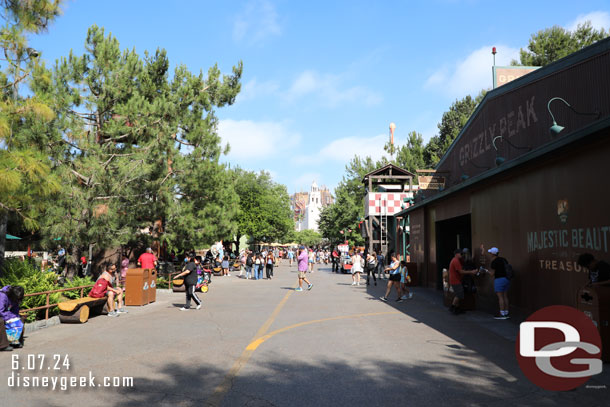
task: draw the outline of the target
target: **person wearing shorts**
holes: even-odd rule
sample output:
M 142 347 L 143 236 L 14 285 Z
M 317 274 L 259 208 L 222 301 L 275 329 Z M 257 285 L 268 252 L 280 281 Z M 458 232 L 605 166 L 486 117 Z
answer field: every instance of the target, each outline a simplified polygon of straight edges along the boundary
M 487 251 L 492 255 L 492 259 L 490 267 L 490 272 L 494 279 L 494 290 L 498 296 L 499 306 L 499 313 L 493 317 L 495 319 L 504 320 L 510 318 L 509 313 L 509 309 L 508 290 L 510 286 L 510 280 L 507 278 L 506 269 L 507 260 L 499 256 L 499 250 L 497 247 L 493 247 Z
M 298 286 L 294 291 L 303 291 L 302 284 L 304 282 L 308 284 L 308 291 L 314 286 L 307 280 L 306 275 L 308 268 L 308 259 L 309 257 L 307 251 L 302 245 L 297 253 L 298 269 Z
M 454 252 L 454 258 L 451 260 L 449 268 L 449 282 L 455 295 L 453 299 L 452 304 L 450 307 L 450 312 L 456 315 L 465 312 L 460 306 L 461 301 L 464 299 L 464 291 L 462 283 L 462 274 L 472 274 L 476 276 L 477 270 L 464 270 L 461 262 L 462 256 L 462 250 L 456 249 Z
M 394 286 L 397 292 L 398 297 L 396 301 L 399 302 L 403 302 L 403 299 L 401 297 L 401 291 L 400 282 L 401 278 L 400 271 L 400 263 L 395 255 L 391 255 L 391 264 L 383 270 L 389 273 L 389 278 L 385 294 L 381 299 L 383 301 L 387 301 L 389 295 L 391 291 L 392 286 Z
M 352 259 L 352 267 L 351 271 L 352 277 L 352 285 L 360 285 L 360 281 L 361 275 L 363 271 L 363 265 L 364 261 L 359 251 L 356 251 Z
M 123 291 L 120 287 L 114 288 L 114 282 L 117 280 L 115 275 L 116 271 L 116 266 L 110 264 L 97 280 L 89 295 L 91 298 L 100 298 L 107 297 L 108 317 L 117 317 L 122 313 L 128 313 L 123 304 Z M 118 303 L 118 307 L 115 311 L 115 299 Z

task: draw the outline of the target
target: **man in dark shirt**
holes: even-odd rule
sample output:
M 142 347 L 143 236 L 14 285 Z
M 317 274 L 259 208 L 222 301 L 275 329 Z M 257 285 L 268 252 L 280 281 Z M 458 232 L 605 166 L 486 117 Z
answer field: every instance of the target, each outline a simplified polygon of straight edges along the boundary
M 578 263 L 580 266 L 588 269 L 589 273 L 589 283 L 592 285 L 602 285 L 610 284 L 610 265 L 602 260 L 596 260 L 592 254 L 588 253 L 584 253 L 579 256 L 577 264 Z
M 184 276 L 184 282 L 186 290 L 186 302 L 184 307 L 180 308 L 181 311 L 185 311 L 190 309 L 190 305 L 191 297 L 197 305 L 196 308 L 198 311 L 201 308 L 202 304 L 201 300 L 198 297 L 195 292 L 196 285 L 197 281 L 197 266 L 199 262 L 194 253 L 189 254 L 189 261 L 185 267 L 183 272 L 179 274 L 174 277 L 175 279 Z
M 497 247 L 493 247 L 487 251 L 492 255 L 492 261 L 490 266 L 491 274 L 494 278 L 494 290 L 498 296 L 499 304 L 499 313 L 493 318 L 504 320 L 510 318 L 509 313 L 509 302 L 507 293 L 510 286 L 510 281 L 507 276 L 506 269 L 507 260 L 499 256 L 499 250 Z

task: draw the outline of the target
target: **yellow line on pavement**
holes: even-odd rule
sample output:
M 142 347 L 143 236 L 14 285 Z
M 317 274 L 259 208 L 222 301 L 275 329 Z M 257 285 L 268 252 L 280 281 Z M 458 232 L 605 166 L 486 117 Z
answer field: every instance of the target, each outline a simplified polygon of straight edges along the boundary
M 265 334 L 289 298 L 293 291 L 289 291 L 279 304 L 276 307 L 271 315 L 256 333 L 253 340 L 245 349 L 241 355 L 236 361 L 220 385 L 216 387 L 211 397 L 207 400 L 206 405 L 209 405 L 218 407 L 232 386 L 235 378 L 243 366 L 245 366 L 256 349 L 263 343 L 274 336 L 292 329 L 312 324 L 336 320 L 395 314 L 399 314 L 402 312 L 394 311 L 359 314 L 333 317 L 303 322 L 291 325 L 274 331 L 268 334 Z
M 206 401 L 206 405 L 209 405 L 219 407 L 226 394 L 232 388 L 233 381 L 243 366 L 245 366 L 255 349 L 249 349 L 249 345 L 242 353 L 223 380 L 223 382 L 216 387 L 211 397 Z M 253 339 L 257 339 L 265 334 L 289 298 L 294 291 L 290 290 L 284 297 L 276 307 L 270 316 L 254 335 Z
M 372 316 L 398 314 L 402 313 L 398 311 L 389 311 L 387 312 L 370 313 L 340 316 L 327 318 L 315 320 L 308 321 L 295 324 L 279 329 L 261 337 L 260 337 L 249 344 L 246 349 L 254 351 L 263 343 L 275 335 L 295 328 L 313 324 L 317 323 L 343 319 L 358 318 Z

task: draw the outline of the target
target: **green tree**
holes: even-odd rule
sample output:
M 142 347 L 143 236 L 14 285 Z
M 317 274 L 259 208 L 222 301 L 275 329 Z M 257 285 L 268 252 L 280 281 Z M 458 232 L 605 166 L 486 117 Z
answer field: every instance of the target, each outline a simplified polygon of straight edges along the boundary
M 270 174 L 266 172 L 255 173 L 250 171 L 246 171 L 238 168 L 234 171 L 235 189 L 240 201 L 240 210 L 237 216 L 237 241 L 242 235 L 246 235 L 255 241 L 268 243 L 282 241 L 292 236 L 290 232 L 294 230 L 294 222 L 292 212 L 290 208 L 290 198 L 285 186 L 272 181 Z
M 48 131 L 53 136 L 50 149 L 56 172 L 63 182 L 60 196 L 47 212 L 45 228 L 47 237 L 61 236 L 71 248 L 71 265 L 88 245 L 95 245 L 96 251 L 125 244 L 133 240 L 158 240 L 172 248 L 182 249 L 205 244 L 229 236 L 235 231 L 238 200 L 226 168 L 219 163 L 219 157 L 229 149 L 221 147 L 214 109 L 233 103 L 240 89 L 241 63 L 233 69 L 233 75 L 222 77 L 216 65 L 205 74 L 192 74 L 183 64 L 177 67 L 170 79 L 169 62 L 164 49 L 139 57 L 134 50 L 121 50 L 117 39 L 105 34 L 103 29 L 92 25 L 87 34 L 83 56 L 70 55 L 57 61 L 52 69 L 42 66 L 34 71 L 32 89 L 37 96 L 51 100 L 56 117 Z M 152 233 L 141 233 L 147 227 Z
M 42 150 L 45 146 L 46 135 L 43 130 L 45 123 L 52 119 L 53 113 L 46 105 L 44 100 L 34 97 L 21 95 L 19 91 L 20 84 L 27 80 L 38 63 L 38 51 L 28 47 L 28 35 L 43 32 L 59 14 L 60 1 L 39 0 L 25 1 L 1 0 L 0 5 L 0 15 L 5 24 L 0 27 L 0 43 L 3 53 L 0 76 L 0 274 L 3 265 L 8 215 L 13 214 L 18 216 L 26 229 L 35 230 L 39 225 L 39 218 L 43 210 L 47 197 L 53 194 L 59 187 L 57 180 L 50 174 L 50 162 Z
M 426 167 L 425 148 L 422 135 L 414 131 L 413 131 L 408 134 L 407 142 L 398 148 L 397 151 L 395 162 L 397 166 L 413 173 L 418 169 L 422 169 Z
M 321 234 L 313 230 L 306 229 L 296 233 L 295 239 L 298 244 L 304 245 L 309 247 L 313 246 L 317 246 L 321 244 L 322 238 Z
M 481 102 L 487 92 L 483 89 L 477 97 L 473 98 L 469 95 L 460 100 L 456 100 L 450 107 L 448 111 L 444 113 L 438 126 L 439 134 L 431 138 L 425 148 L 424 155 L 426 166 L 434 167 L 445 153 L 463 128 L 479 103 Z
M 558 26 L 555 26 L 539 31 L 531 36 L 526 50 L 521 49 L 519 61 L 513 60 L 510 65 L 539 66 L 543 66 L 562 58 L 590 45 L 602 39 L 606 38 L 609 34 L 605 29 L 595 30 L 589 21 L 583 24 L 579 24 L 575 31 L 570 31 Z

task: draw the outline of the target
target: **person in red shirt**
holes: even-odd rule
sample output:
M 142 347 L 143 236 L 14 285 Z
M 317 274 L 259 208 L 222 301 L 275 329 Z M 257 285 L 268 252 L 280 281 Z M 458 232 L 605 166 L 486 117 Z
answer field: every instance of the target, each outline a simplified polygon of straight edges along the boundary
M 462 257 L 462 252 L 460 249 L 456 249 L 454 253 L 454 258 L 451 260 L 449 268 L 449 282 L 455 294 L 449 311 L 456 315 L 465 312 L 460 307 L 460 303 L 464 298 L 464 291 L 462 283 L 462 274 L 472 274 L 476 276 L 477 270 L 463 270 L 461 259 Z
M 152 249 L 151 248 L 147 248 L 145 253 L 144 253 L 138 258 L 137 262 L 138 266 L 139 266 L 144 269 L 151 269 L 155 268 L 157 264 L 157 260 L 156 256 L 152 253 Z

